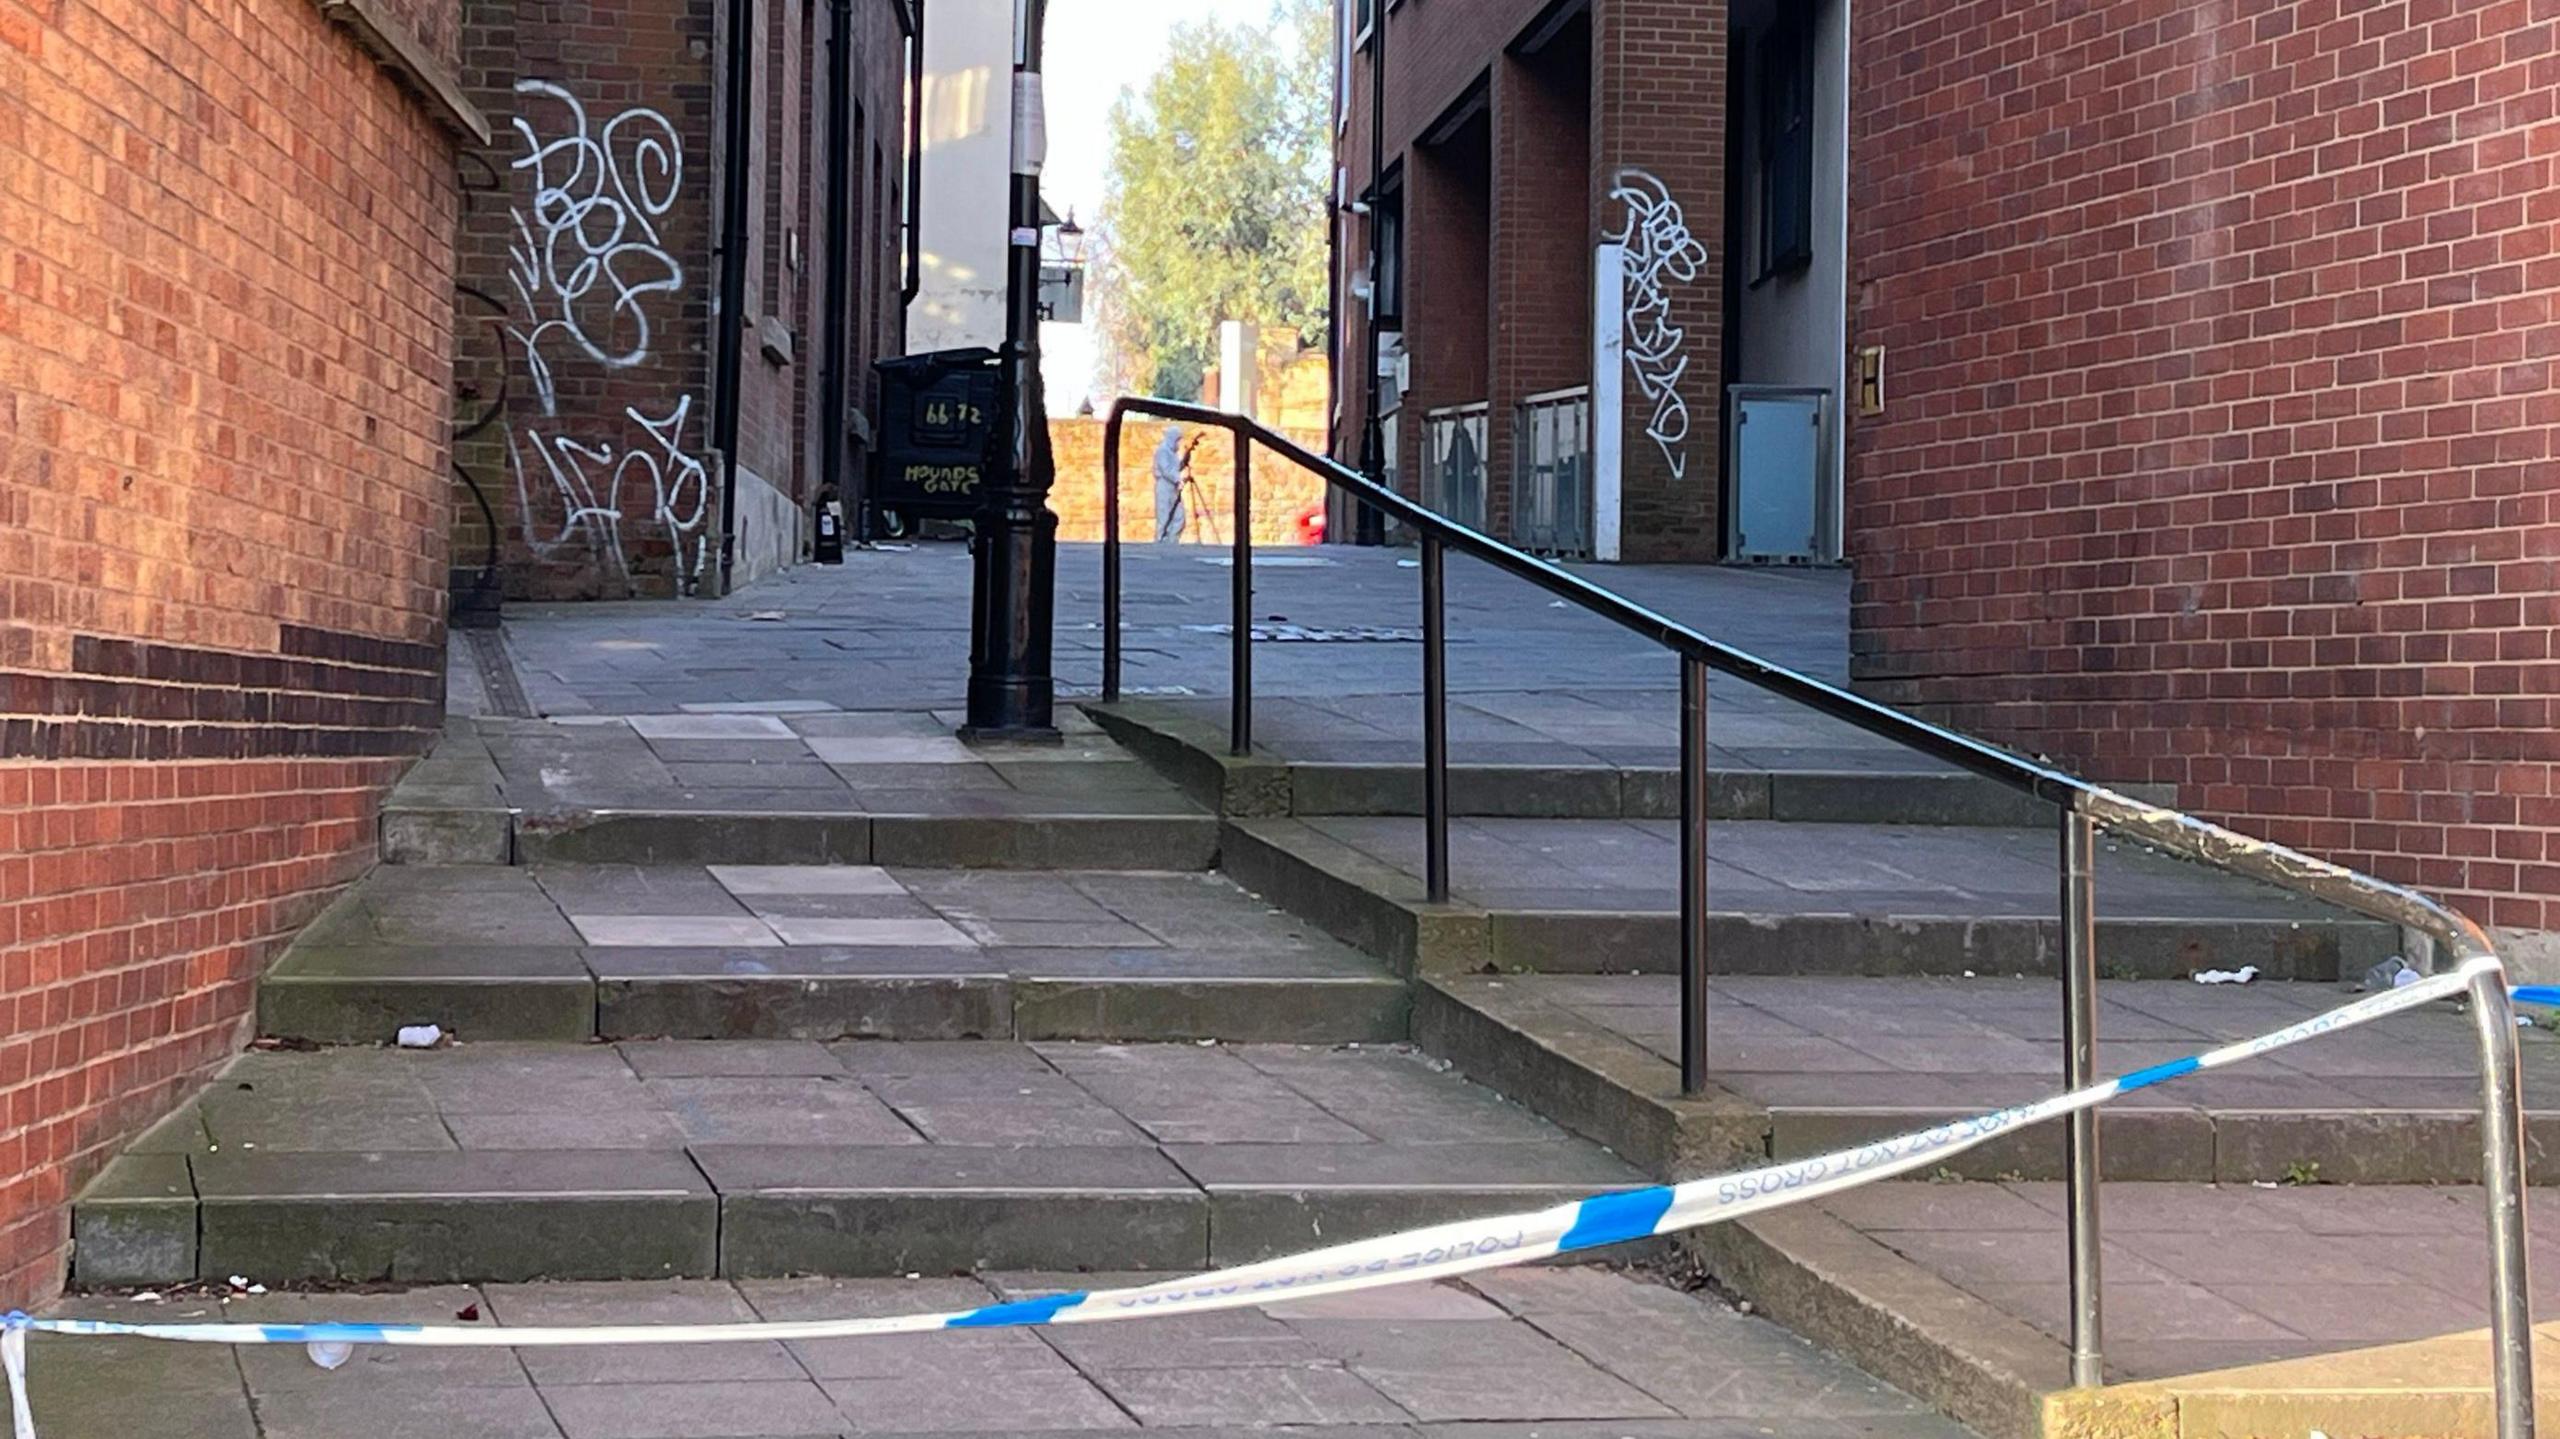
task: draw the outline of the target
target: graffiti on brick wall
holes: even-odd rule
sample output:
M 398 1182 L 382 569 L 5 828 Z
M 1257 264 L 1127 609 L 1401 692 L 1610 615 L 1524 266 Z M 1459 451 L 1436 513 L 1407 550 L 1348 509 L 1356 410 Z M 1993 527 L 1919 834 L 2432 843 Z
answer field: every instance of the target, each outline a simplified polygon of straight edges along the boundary
M 1697 283 L 1710 258 L 1706 245 L 1690 232 L 1683 208 L 1660 178 L 1638 168 L 1619 171 L 1610 198 L 1625 207 L 1625 228 L 1606 238 L 1624 248 L 1625 285 L 1624 346 L 1628 365 L 1652 410 L 1646 433 L 1662 450 L 1676 479 L 1685 479 L 1692 416 L 1681 388 L 1690 368 L 1687 331 L 1675 319 L 1673 287 Z
M 708 548 L 709 474 L 685 441 L 694 398 L 679 393 L 657 407 L 625 406 L 610 433 L 594 432 L 599 417 L 562 417 L 562 380 L 578 365 L 623 372 L 649 364 L 662 313 L 677 305 L 685 270 L 661 239 L 661 225 L 680 200 L 685 176 L 682 139 L 659 111 L 635 106 L 598 123 L 571 92 L 546 80 L 519 81 L 517 181 L 509 259 L 511 351 L 524 367 L 538 415 L 507 435 L 526 544 L 542 557 L 582 546 L 607 573 L 628 579 L 627 532 L 652 525 L 675 555 L 680 588 L 689 589 L 702 576 Z

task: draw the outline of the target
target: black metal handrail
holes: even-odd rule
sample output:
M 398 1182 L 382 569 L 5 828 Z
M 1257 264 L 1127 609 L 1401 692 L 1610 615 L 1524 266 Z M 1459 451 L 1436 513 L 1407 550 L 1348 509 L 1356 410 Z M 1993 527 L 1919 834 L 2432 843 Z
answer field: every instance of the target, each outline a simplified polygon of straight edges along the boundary
M 1685 1095 L 1707 1088 L 1708 674 L 1725 673 L 1855 727 L 2059 807 L 2065 1083 L 2075 1091 L 2095 1082 L 2097 994 L 2096 833 L 2101 829 L 2206 865 L 2424 933 L 2460 962 L 2495 953 L 2480 925 L 2423 894 L 2085 781 L 1733 648 L 1409 499 L 1245 417 L 1181 402 L 1126 397 L 1113 405 L 1105 432 L 1104 701 L 1116 703 L 1122 690 L 1120 456 L 1125 420 L 1133 414 L 1220 428 L 1233 436 L 1235 455 L 1231 750 L 1248 755 L 1252 745 L 1251 456 L 1255 441 L 1413 531 L 1421 546 L 1426 890 L 1434 905 L 1450 900 L 1444 552 L 1452 547 L 1675 653 L 1681 660 L 1681 1072 Z M 2510 1002 L 2502 977 L 2474 985 L 2483 1038 L 2484 1163 L 2495 1264 L 2493 1313 L 2502 1439 L 2530 1435 L 2532 1390 L 2523 1211 L 2523 1121 Z M 2066 1121 L 2074 1383 L 2100 1383 L 2098 1136 L 2094 1109 Z

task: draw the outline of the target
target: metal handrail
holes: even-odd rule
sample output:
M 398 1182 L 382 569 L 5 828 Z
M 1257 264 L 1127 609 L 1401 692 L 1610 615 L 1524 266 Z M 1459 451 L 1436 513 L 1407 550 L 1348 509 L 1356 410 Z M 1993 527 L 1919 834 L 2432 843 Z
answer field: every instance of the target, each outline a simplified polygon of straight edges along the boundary
M 1240 756 L 1251 750 L 1251 449 L 1255 442 L 1417 533 L 1423 554 L 1426 889 L 1433 904 L 1449 899 L 1444 583 L 1445 551 L 1454 548 L 1667 649 L 1682 658 L 1682 1082 L 1688 1095 L 1706 1088 L 1707 674 L 1726 673 L 1822 714 L 2061 808 L 2065 1082 L 2075 1090 L 2094 1082 L 2096 1001 L 2095 835 L 2101 829 L 2216 869 L 2426 934 L 2459 962 L 2497 954 L 2481 925 L 2422 893 L 2074 777 L 1734 648 L 1425 507 L 1245 417 L 1194 404 L 1130 397 L 1115 402 L 1106 425 L 1103 699 L 1116 703 L 1121 691 L 1121 546 L 1118 521 L 1121 436 L 1131 414 L 1217 427 L 1234 438 L 1236 493 L 1231 749 Z M 2492 1325 L 2500 1439 L 2529 1439 L 2533 1432 L 2531 1336 L 2524 1211 L 2524 1131 L 2512 1000 L 2501 972 L 2485 969 L 2471 991 L 2482 1046 L 2484 1174 L 2493 1254 Z M 2074 1383 L 2101 1383 L 2097 1125 L 2094 1110 L 2073 1116 L 2067 1134 Z

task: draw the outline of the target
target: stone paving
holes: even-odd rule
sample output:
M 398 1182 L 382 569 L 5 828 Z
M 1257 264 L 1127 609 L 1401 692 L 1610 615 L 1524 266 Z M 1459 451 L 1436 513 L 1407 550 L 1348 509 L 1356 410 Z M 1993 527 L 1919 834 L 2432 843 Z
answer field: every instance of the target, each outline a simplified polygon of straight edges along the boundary
M 367 1350 L 334 1375 L 313 1367 L 298 1348 L 234 1350 L 35 1338 L 32 1398 L 48 1439 L 342 1439 L 359 1433 L 377 1439 L 739 1439 L 945 1434 L 1003 1436 L 1138 1429 L 1200 1439 L 1251 1434 L 1344 1439 L 1965 1439 L 1966 1431 L 1763 1321 L 1638 1278 L 1593 1268 L 1534 1268 L 1452 1283 L 1141 1323 L 782 1344 L 585 1351 Z M 493 1325 L 787 1320 L 937 1311 L 1112 1281 L 1116 1277 L 994 1273 L 972 1279 L 491 1285 L 384 1294 L 74 1302 L 64 1308 L 102 1318 L 452 1322 L 466 1311 Z
M 532 703 L 544 715 L 660 713 L 693 706 L 798 703 L 848 710 L 957 708 L 967 668 L 969 560 L 963 546 L 927 544 L 902 551 L 856 552 L 842 568 L 801 567 L 723 601 L 673 606 L 655 603 L 508 607 L 505 632 Z M 1465 698 L 1452 727 L 1464 744 L 1553 743 L 1570 750 L 1610 740 L 1655 749 L 1676 744 L 1678 664 L 1657 646 L 1462 556 L 1449 566 L 1451 692 Z M 1269 710 L 1270 740 L 1305 737 L 1355 745 L 1420 735 L 1418 706 L 1349 698 L 1420 694 L 1419 577 L 1409 550 L 1335 548 L 1260 555 L 1255 566 L 1256 622 L 1272 636 L 1256 646 L 1257 694 L 1301 701 Z M 1585 571 L 1615 591 L 1764 657 L 1836 683 L 1847 679 L 1847 572 L 1756 571 L 1701 567 L 1606 566 Z M 1132 695 L 1211 696 L 1229 692 L 1229 560 L 1220 552 L 1133 545 L 1126 551 L 1126 685 Z M 1060 546 L 1056 671 L 1065 697 L 1092 697 L 1100 687 L 1100 546 Z M 1735 744 L 1873 747 L 1864 738 L 1720 677 L 1713 686 L 1720 724 Z M 1316 638 L 1364 631 L 1367 639 Z
M 604 1045 L 477 1044 L 419 1052 L 371 1049 L 247 1053 L 200 1098 L 136 1146 L 79 1205 L 75 1279 L 85 1287 L 250 1275 L 268 1280 L 342 1282 L 946 1272 L 1016 1265 L 1189 1269 L 1258 1259 L 1358 1236 L 1475 1214 L 1535 1208 L 1641 1180 L 1632 1168 L 1403 1048 L 1028 1044 L 997 1042 L 723 1042 Z
M 1853 981 L 1732 975 L 1710 981 L 1709 1067 L 1716 1087 L 1766 1112 L 1770 1147 L 1779 1158 L 1806 1155 L 2050 1095 L 2060 1089 L 2062 1004 L 2055 982 L 2007 979 L 1870 978 Z M 2143 1179 L 2248 1182 L 2308 1177 L 2335 1184 L 2455 1183 L 2477 1177 L 2478 1047 L 2470 1017 L 2448 1004 L 2326 1037 L 2234 1067 L 2131 1094 L 2104 1111 L 2109 1174 Z M 2101 982 L 2097 1071 L 2125 1074 L 2299 1021 L 2352 1000 L 2340 986 L 2303 983 L 2222 987 L 2163 981 Z M 1459 994 L 1478 996 L 1535 1036 L 1599 1036 L 1641 1059 L 1639 1083 L 1664 1096 L 1676 1092 L 1679 1033 L 1675 977 L 1554 975 L 1440 980 Z M 2560 1180 L 2560 1039 L 2540 1029 L 2520 1034 L 2537 1182 Z M 1955 1169 L 1985 1178 L 2013 1171 L 2046 1178 L 2060 1172 L 2059 1130 L 2048 1128 L 1961 1157 Z
M 1635 1179 L 1620 1159 L 1400 1048 L 1027 1044 L 667 1042 L 256 1055 L 92 1192 L 133 1241 L 186 1244 L 184 1272 L 438 1280 L 469 1232 L 482 1277 L 562 1275 L 610 1249 L 616 1275 L 653 1242 L 657 1273 L 729 1276 L 604 1289 L 556 1284 L 252 1303 L 340 1317 L 440 1317 L 475 1301 L 498 1323 L 646 1310 L 669 1317 L 918 1309 L 1038 1290 L 1029 1275 L 893 1284 L 764 1280 L 765 1273 L 1224 1262 Z M 1217 833 L 1207 810 L 1066 711 L 1067 743 L 1044 753 L 954 740 L 966 667 L 968 559 L 961 547 L 925 545 L 791 573 L 724 602 L 511 608 L 505 635 L 539 721 L 492 716 L 507 686 L 456 685 L 457 710 L 481 714 L 415 781 L 423 798 L 561 811 L 676 810 L 757 822 L 762 843 L 880 869 L 897 891 L 778 894 L 698 865 L 505 871 L 516 898 L 363 905 L 356 945 L 426 950 L 529 925 L 603 994 L 599 955 L 702 969 L 823 955 L 960 956 L 1018 985 L 1027 972 L 991 955 L 1140 956 L 1167 975 L 1214 949 L 1155 931 L 1079 877 L 1039 876 L 1102 913 L 1002 912 L 946 903 L 920 873 L 982 863 L 1058 865 L 1088 838 L 925 862 L 778 818 L 905 815 L 1015 827 L 1104 816 Z M 129 1406 L 161 1388 L 201 1434 L 801 1435 L 1123 1428 L 1443 1439 L 1963 1433 L 1759 1323 L 1624 1277 L 1547 1268 L 1309 1314 L 1283 1310 L 1174 1332 L 988 1337 L 933 1356 L 918 1345 L 452 1361 L 369 1355 L 370 1387 L 335 1386 L 292 1355 L 39 1353 L 39 1400 L 74 1416 L 47 1434 L 141 1432 Z M 2463 1190 L 2110 1184 L 2111 1352 L 2120 1375 L 2149 1376 L 2479 1323 L 2475 1200 Z M 1715 981 L 1709 1042 L 1723 1096 L 1703 1107 L 1787 1154 L 2051 1090 L 2061 1004 L 2050 982 L 1726 976 Z M 2060 1217 L 2049 1187 L 2006 1181 L 1890 1185 L 1754 1222 L 1752 1237 L 1823 1277 L 1785 1317 L 1924 1387 L 1855 1304 L 1903 1336 L 2005 1345 L 2035 1384 L 2059 1384 Z M 2110 1111 L 2109 1170 L 2168 1165 L 2199 1179 L 2442 1179 L 2475 1162 L 2463 1019 L 2432 1013 Z M 1463 559 L 1450 570 L 1453 753 L 1460 765 L 1656 771 L 1674 762 L 1677 666 L 1656 647 Z M 1419 753 L 1418 577 L 1408 554 L 1331 550 L 1267 555 L 1256 566 L 1257 735 L 1267 757 L 1341 767 L 1410 765 Z M 1718 825 L 1711 878 L 1718 905 L 1803 927 L 1825 913 L 2044 924 L 2057 893 L 2049 831 L 1765 822 Z M 1466 822 L 1460 826 L 1459 899 L 1498 913 L 1576 915 L 1534 957 L 1601 970 L 1644 948 L 1592 927 L 1610 912 L 1662 927 L 1677 835 L 1658 820 Z M 1575 1103 L 1677 1107 L 1669 981 L 1649 974 L 1440 976 L 1422 996 L 1471 996 L 1555 1057 L 1579 1045 L 1610 1052 L 1572 1091 L 1511 1085 L 1576 1126 Z M 1601 583 L 1765 657 L 1835 682 L 1847 674 L 1845 574 L 1607 567 Z M 1132 547 L 1127 582 L 1129 691 L 1200 728 L 1224 725 L 1230 570 L 1219 553 Z M 2336 986 L 2108 984 L 2101 1065 L 2127 1069 L 2340 1002 Z M 1824 776 L 1926 774 L 1932 766 L 1721 677 L 1713 683 L 1715 767 Z M 2137 853 L 2107 854 L 2099 901 L 2111 928 L 2152 915 L 2285 931 L 2329 922 L 2289 899 Z M 1057 639 L 1063 699 L 1099 685 L 1099 550 L 1064 549 Z M 1412 820 L 1305 812 L 1285 822 L 1409 885 L 1421 838 Z M 638 842 L 653 857 L 743 861 L 744 830 Z M 1081 868 L 1203 867 L 1212 845 L 1159 843 Z M 1983 1154 L 1982 1178 L 2050 1170 L 2042 1138 Z M 2338 973 L 2388 950 L 2380 930 L 2324 955 Z M 498 863 L 541 857 L 539 826 L 508 834 Z M 168 1369 L 163 1383 L 95 1377 L 117 1360 Z M 1964 1414 L 1975 1378 L 1927 1390 Z M 2532 1037 L 2529 1094 L 2556 1053 Z
M 2102 1190 L 2109 1380 L 2152 1379 L 2484 1328 L 2488 1324 L 2489 1262 L 2482 1191 L 2465 1187 L 2233 1185 L 2118 1183 Z M 1821 1201 L 1813 1208 L 1923 1273 L 2059 1346 L 2068 1342 L 2068 1300 L 2062 1187 L 2051 1183 L 1886 1184 Z M 2560 1300 L 2560 1239 L 2546 1230 L 2535 1237 L 2533 1272 L 2535 1308 L 2546 1313 Z
M 415 803 L 433 789 L 467 788 L 460 798 L 536 811 L 606 809 L 720 811 L 740 814 L 875 813 L 1002 817 L 1088 814 L 1197 816 L 1201 810 L 1072 711 L 1060 716 L 1067 737 L 1061 745 L 965 744 L 953 734 L 964 717 L 956 712 L 835 710 L 810 706 L 771 712 L 729 704 L 703 712 L 590 717 L 572 722 L 483 718 L 454 733 L 403 795 Z
M 1811 824 L 1761 821 L 1715 824 L 1709 838 L 1711 904 L 1719 910 L 1769 915 L 1872 914 L 1982 918 L 2055 915 L 2059 904 L 2058 841 L 2051 832 L 1954 826 Z M 1674 913 L 1679 901 L 1680 826 L 1669 820 L 1473 818 L 1452 821 L 1450 836 L 1453 898 L 1487 909 Z M 2109 841 L 2101 846 L 2099 897 L 2102 917 L 2307 921 L 2336 918 L 2336 912 L 2279 890 Z M 1305 828 L 1411 875 L 1424 865 L 1424 829 L 1408 818 L 1346 816 L 1305 818 Z
M 276 1038 L 347 1044 L 387 1043 L 401 1027 L 431 1023 L 466 1040 L 629 1038 L 959 1039 L 963 1038 L 1218 1039 L 1341 1042 L 1404 1037 L 1406 989 L 1383 964 L 1325 937 L 1216 874 L 1077 870 L 1011 871 L 857 865 L 390 866 L 375 872 L 304 931 L 261 988 L 261 1032 Z

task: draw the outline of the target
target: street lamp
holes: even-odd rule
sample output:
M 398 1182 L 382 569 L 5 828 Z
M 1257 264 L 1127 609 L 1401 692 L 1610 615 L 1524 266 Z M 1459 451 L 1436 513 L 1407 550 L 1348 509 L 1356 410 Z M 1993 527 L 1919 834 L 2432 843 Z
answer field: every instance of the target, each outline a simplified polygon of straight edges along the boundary
M 1013 104 L 1013 165 L 1008 262 L 1007 335 L 1000 357 L 998 446 L 973 537 L 972 656 L 963 737 L 1055 741 L 1053 646 L 1057 521 L 1046 505 L 1055 474 L 1041 373 L 1039 339 L 1042 224 L 1040 177 L 1046 146 L 1042 69 L 1046 0 L 1015 0 L 1016 40 Z

